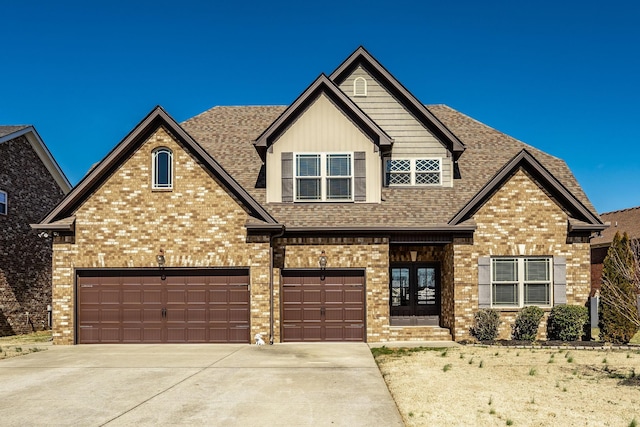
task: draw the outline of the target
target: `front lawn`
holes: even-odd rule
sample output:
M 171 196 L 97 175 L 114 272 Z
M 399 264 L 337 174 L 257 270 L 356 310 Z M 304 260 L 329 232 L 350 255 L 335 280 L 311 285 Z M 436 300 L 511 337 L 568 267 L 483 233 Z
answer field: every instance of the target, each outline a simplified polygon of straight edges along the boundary
M 521 426 L 634 426 L 640 424 L 640 349 L 624 350 L 524 349 L 505 347 L 488 347 L 463 346 L 444 349 L 373 349 L 374 355 L 385 380 L 398 406 L 407 426 L 442 426 L 465 425 L 500 426 L 508 425 Z

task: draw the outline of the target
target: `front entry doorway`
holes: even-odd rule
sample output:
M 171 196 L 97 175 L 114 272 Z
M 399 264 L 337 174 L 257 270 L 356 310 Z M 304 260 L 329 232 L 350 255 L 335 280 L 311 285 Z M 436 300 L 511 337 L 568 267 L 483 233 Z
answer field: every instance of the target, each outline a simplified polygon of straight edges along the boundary
M 390 273 L 391 282 L 390 287 L 390 312 L 391 316 L 401 317 L 420 316 L 438 316 L 440 313 L 440 273 L 438 264 L 416 263 L 409 264 L 395 264 L 391 266 Z

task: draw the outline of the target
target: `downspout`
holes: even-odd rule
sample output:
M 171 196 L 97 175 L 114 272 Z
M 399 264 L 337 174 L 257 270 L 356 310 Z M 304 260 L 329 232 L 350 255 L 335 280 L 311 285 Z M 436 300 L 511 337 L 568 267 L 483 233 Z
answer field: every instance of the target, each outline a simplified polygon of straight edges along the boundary
M 274 282 L 273 278 L 274 262 L 274 254 L 273 243 L 275 239 L 280 237 L 284 235 L 285 231 L 285 226 L 283 225 L 279 233 L 274 235 L 270 236 L 270 263 L 269 267 L 270 297 L 270 319 L 269 344 L 272 345 L 274 344 Z

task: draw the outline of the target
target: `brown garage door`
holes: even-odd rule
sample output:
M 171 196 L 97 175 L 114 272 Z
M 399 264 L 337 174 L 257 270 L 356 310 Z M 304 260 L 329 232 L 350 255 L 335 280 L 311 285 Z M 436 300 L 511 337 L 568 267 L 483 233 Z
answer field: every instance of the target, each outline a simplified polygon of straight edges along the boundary
M 319 271 L 289 270 L 283 270 L 282 293 L 282 342 L 334 341 L 365 341 L 365 311 L 364 272 L 360 270 L 352 271 L 326 271 L 321 276 Z
M 166 272 L 166 279 L 162 281 L 157 272 L 143 271 L 98 272 L 94 271 L 79 274 L 77 282 L 77 343 L 249 343 L 249 279 L 247 270 L 210 271 Z

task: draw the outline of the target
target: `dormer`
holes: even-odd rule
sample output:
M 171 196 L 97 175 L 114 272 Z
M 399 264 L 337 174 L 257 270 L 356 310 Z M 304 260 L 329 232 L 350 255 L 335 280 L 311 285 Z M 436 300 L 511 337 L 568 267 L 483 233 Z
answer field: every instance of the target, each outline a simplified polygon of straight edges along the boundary
M 267 203 L 309 203 L 322 202 L 345 203 L 379 203 L 381 199 L 383 156 L 390 152 L 393 141 L 373 120 L 361 111 L 353 101 L 324 75 L 321 75 L 256 140 L 254 144 L 266 167 Z
M 432 114 L 429 110 L 374 58 L 361 46 L 341 64 L 329 77 L 358 107 L 382 128 L 394 141 L 393 149 L 383 157 L 384 185 L 394 187 L 439 186 L 452 187 L 455 177 L 455 163 L 464 150 L 462 142 Z

